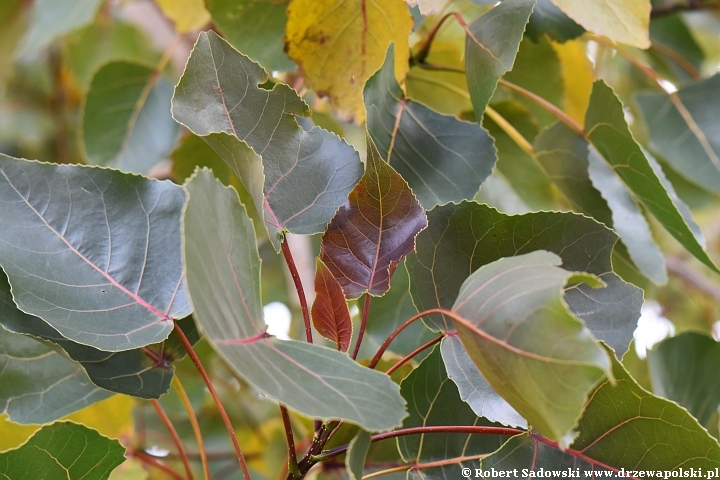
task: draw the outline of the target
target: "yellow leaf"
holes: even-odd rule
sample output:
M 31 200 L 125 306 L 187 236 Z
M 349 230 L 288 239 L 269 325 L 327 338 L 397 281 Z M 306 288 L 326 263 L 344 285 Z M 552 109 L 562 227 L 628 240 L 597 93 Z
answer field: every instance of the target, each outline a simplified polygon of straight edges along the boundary
M 413 23 L 406 3 L 402 0 L 292 0 L 288 10 L 288 21 L 286 29 L 288 55 L 300 65 L 307 84 L 319 93 L 328 95 L 333 105 L 342 113 L 354 115 L 358 122 L 363 121 L 365 116 L 362 93 L 365 81 L 382 66 L 390 42 L 394 43 L 396 52 L 395 75 L 401 82 L 407 72 L 409 52 L 408 39 Z
M 105 436 L 112 438 L 119 438 L 124 434 L 128 434 L 132 432 L 134 419 L 133 418 L 132 411 L 136 401 L 131 397 L 123 395 L 115 395 L 111 397 L 87 407 L 64 418 L 74 421 L 95 429 Z
M 582 125 L 584 121 L 586 111 L 589 101 L 594 79 L 592 66 L 586 55 L 584 42 L 579 41 L 568 41 L 564 43 L 553 42 L 552 45 L 560 60 L 563 79 L 564 98 L 565 112 Z
M 567 15 L 587 30 L 617 42 L 645 49 L 650 47 L 649 28 L 651 5 L 650 0 L 550 0 Z
M 149 477 L 148 471 L 146 471 L 142 463 L 138 460 L 134 458 L 128 458 L 124 463 L 112 471 L 108 480 L 147 480 Z
M 199 29 L 208 23 L 211 18 L 209 13 L 206 9 L 203 0 L 157 0 L 157 3 L 164 13 L 175 25 L 176 30 L 180 33 L 186 33 L 190 31 Z
M 6 414 L 0 414 L 0 452 L 20 446 L 36 431 L 41 428 L 39 425 L 20 425 L 9 421 Z

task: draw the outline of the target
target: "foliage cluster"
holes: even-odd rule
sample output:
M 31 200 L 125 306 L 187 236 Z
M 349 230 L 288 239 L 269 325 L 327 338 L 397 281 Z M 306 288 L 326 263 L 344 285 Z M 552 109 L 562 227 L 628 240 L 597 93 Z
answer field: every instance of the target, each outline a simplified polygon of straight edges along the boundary
M 204 479 L 459 478 L 463 469 L 604 472 L 720 468 L 720 371 L 718 270 L 720 210 L 720 4 L 712 0 L 414 0 L 157 0 L 4 0 L 0 6 L 0 357 L 0 477 L 14 479 Z M 650 349 L 631 343 L 640 317 L 665 325 L 672 336 Z M 268 332 L 266 315 L 280 304 L 291 319 L 288 339 Z

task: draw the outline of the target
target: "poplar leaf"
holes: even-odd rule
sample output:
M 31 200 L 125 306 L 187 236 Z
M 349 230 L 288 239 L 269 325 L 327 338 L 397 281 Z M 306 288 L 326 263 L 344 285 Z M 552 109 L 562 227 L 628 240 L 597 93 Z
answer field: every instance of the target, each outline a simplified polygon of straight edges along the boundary
M 315 287 L 315 298 L 311 309 L 313 325 L 321 335 L 337 344 L 338 350 L 346 352 L 352 339 L 352 324 L 348 307 L 341 287 L 326 265 L 318 258 L 316 262 Z

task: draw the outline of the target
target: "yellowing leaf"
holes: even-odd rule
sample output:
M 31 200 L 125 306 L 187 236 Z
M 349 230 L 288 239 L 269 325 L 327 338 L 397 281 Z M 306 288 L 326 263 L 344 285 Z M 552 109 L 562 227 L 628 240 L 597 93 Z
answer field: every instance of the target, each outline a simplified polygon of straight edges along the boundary
M 333 105 L 341 111 L 354 115 L 358 123 L 365 119 L 362 92 L 366 80 L 382 66 L 389 44 L 395 43 L 395 75 L 401 81 L 407 72 L 409 52 L 408 39 L 413 23 L 406 4 L 403 0 L 292 0 L 288 10 L 288 21 L 286 29 L 288 53 L 301 67 L 308 85 L 320 93 L 328 95 Z
M 582 125 L 584 121 L 585 113 L 588 105 L 593 84 L 593 70 L 585 51 L 585 44 L 579 41 L 568 41 L 564 43 L 551 42 L 553 47 L 560 61 L 563 79 L 564 100 L 565 110 L 572 118 Z
M 164 13 L 175 25 L 176 30 L 180 33 L 186 33 L 186 32 L 199 29 L 210 21 L 210 14 L 205 8 L 203 0 L 157 0 L 157 3 Z
M 641 48 L 650 48 L 649 28 L 651 5 L 650 0 L 551 0 L 557 7 L 587 30 L 606 37 L 614 41 Z
M 0 414 L 0 452 L 15 448 L 21 445 L 36 431 L 41 427 L 38 425 L 21 425 L 9 421 L 7 414 Z
M 442 0 L 405 0 L 411 7 L 418 6 L 422 15 L 429 15 L 437 12 L 442 4 Z
M 107 399 L 94 404 L 70 415 L 63 419 L 70 420 L 98 430 L 101 434 L 111 438 L 118 438 L 124 433 L 130 432 L 133 427 L 133 418 L 132 411 L 136 401 L 131 397 L 123 395 L 115 395 Z

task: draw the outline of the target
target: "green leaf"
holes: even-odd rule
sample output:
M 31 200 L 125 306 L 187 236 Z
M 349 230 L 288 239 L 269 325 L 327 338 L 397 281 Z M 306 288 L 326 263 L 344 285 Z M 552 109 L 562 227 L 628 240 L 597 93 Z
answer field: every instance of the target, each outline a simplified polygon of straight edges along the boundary
M 25 424 L 34 423 L 38 424 L 51 422 L 101 400 L 108 398 L 111 394 L 93 384 L 82 367 L 41 342 L 27 336 L 9 332 L 0 325 L 0 383 L 4 386 L 0 391 L 0 413 L 7 413 L 13 422 Z M 5 299 L 0 299 L 0 316 L 4 317 L 10 312 Z
M 363 476 L 364 466 L 371 443 L 371 436 L 367 431 L 360 429 L 349 445 L 345 461 L 346 467 L 350 480 L 361 480 Z
M 499 79 L 512 68 L 528 20 L 535 4 L 535 0 L 506 0 L 490 10 L 469 26 L 469 32 L 466 42 L 466 71 L 469 90 L 476 118 L 481 119 L 484 111 L 497 86 Z
M 457 336 L 446 336 L 441 343 L 441 351 L 447 372 L 447 376 L 453 380 L 458 388 L 461 399 L 469 405 L 477 416 L 486 418 L 491 421 L 514 427 L 527 428 L 527 421 L 501 396 L 497 393 L 482 375 Z
M 601 465 L 623 470 L 663 472 L 702 468 L 706 473 L 720 467 L 720 446 L 685 409 L 672 402 L 655 396 L 642 389 L 632 378 L 619 361 L 613 358 L 613 375 L 616 380 L 616 386 L 606 381 L 595 390 L 578 427 L 579 434 L 572 445 L 573 452 L 580 452 L 586 460 L 568 451 L 564 453 L 540 442 L 536 438 L 524 436 L 514 437 L 499 450 L 481 462 L 481 468 L 490 469 L 526 468 L 538 472 L 540 467 L 553 470 L 580 467 L 582 472 L 603 471 Z M 588 458 L 597 463 L 593 466 L 589 465 Z M 663 478 L 665 473 L 655 474 Z
M 185 215 L 185 253 L 187 266 L 188 286 L 196 310 L 195 317 L 210 342 L 236 373 L 267 395 L 307 416 L 344 419 L 370 430 L 384 430 L 397 426 L 405 415 L 404 404 L 397 387 L 388 376 L 361 366 L 342 353 L 328 348 L 296 341 L 281 341 L 268 336 L 263 318 L 260 288 L 260 263 L 253 227 L 234 189 L 224 187 L 206 170 L 201 170 L 186 184 L 190 197 Z
M 720 192 L 720 139 L 717 134 L 720 123 L 716 114 L 720 106 L 716 93 L 720 85 L 720 75 L 717 74 L 707 79 L 687 86 L 672 94 L 658 93 L 642 93 L 637 95 L 636 99 L 649 130 L 651 147 L 658 152 L 680 173 L 697 184 L 714 192 Z
M 265 222 L 272 233 L 270 238 L 277 243 L 277 233 L 286 229 L 294 233 L 310 234 L 324 231 L 327 224 L 362 174 L 362 164 L 356 151 L 337 136 L 319 128 L 304 131 L 298 124 L 294 116 L 309 116 L 309 108 L 289 86 L 278 83 L 270 91 L 257 87 L 268 79 L 267 73 L 257 64 L 238 52 L 213 32 L 203 32 L 199 36 L 183 75 L 176 88 L 172 108 L 174 118 L 200 137 L 225 132 L 246 143 L 262 158 L 262 166 L 246 165 L 254 175 L 238 175 L 255 199 L 257 189 L 254 184 L 259 182 L 258 171 L 264 171 L 263 203 Z M 229 161 L 222 151 L 217 151 L 225 161 Z
M 171 84 L 152 68 L 124 61 L 106 64 L 94 75 L 85 104 L 83 122 L 83 136 L 86 152 L 91 164 L 109 166 L 133 173 L 146 173 L 157 163 L 167 157 L 174 146 L 179 126 L 171 117 L 170 110 L 173 89 Z
M 159 54 L 152 49 L 151 43 L 145 32 L 133 25 L 110 18 L 108 22 L 99 21 L 65 36 L 62 45 L 62 57 L 65 64 L 84 90 L 88 89 L 95 73 L 102 65 L 115 61 L 122 60 L 135 63 L 154 65 L 160 60 Z
M 161 182 L 102 168 L 73 165 L 55 165 L 0 156 L 0 208 L 5 213 L 0 219 L 0 263 L 8 276 L 15 302 L 22 311 L 41 318 L 70 340 L 102 350 L 113 351 L 129 350 L 162 341 L 173 328 L 172 319 L 189 316 L 190 308 L 183 284 L 183 268 L 181 260 L 180 217 L 185 198 L 182 188 L 167 181 Z
M 559 58 L 549 40 L 542 35 L 537 41 L 533 41 L 526 37 L 520 44 L 512 70 L 505 75 L 504 79 L 533 92 L 563 110 L 564 104 L 564 90 L 562 70 Z M 541 125 L 548 125 L 555 122 L 556 118 L 546 110 L 527 98 L 518 95 L 514 95 L 533 115 Z
M 427 226 L 427 219 L 423 210 L 406 182 L 392 167 L 382 160 L 372 140 L 368 137 L 366 169 L 364 176 L 350 194 L 346 203 L 340 208 L 323 236 L 320 256 L 343 288 L 346 298 L 356 298 L 366 292 L 375 296 L 382 296 L 389 288 L 389 282 L 398 263 L 404 256 L 413 251 L 417 234 Z
M 316 269 L 314 285 L 315 293 L 315 298 L 311 309 L 313 325 L 322 336 L 337 344 L 338 351 L 347 352 L 352 338 L 352 323 L 347 303 L 340 285 L 326 265 L 318 258 L 316 262 Z
M 702 64 L 705 59 L 705 54 L 695 39 L 684 19 L 682 12 L 673 14 L 658 16 L 651 20 L 649 32 L 652 45 L 649 51 L 654 67 L 662 76 L 677 79 L 680 84 L 693 80 L 699 80 L 693 74 L 693 69 L 699 73 L 702 68 Z M 685 63 L 682 68 L 677 62 Z
M 562 260 L 551 252 L 537 252 L 501 259 L 480 268 L 464 282 L 452 310 L 459 318 L 453 316 L 453 323 L 463 344 L 485 378 L 531 425 L 549 438 L 565 442 L 582 411 L 590 391 L 604 375 L 610 375 L 611 364 L 605 351 L 598 345 L 589 330 L 568 310 L 562 294 L 564 287 L 576 275 L 557 267 Z M 578 279 L 598 283 L 598 278 L 586 275 Z
M 419 235 L 416 241 L 416 254 L 409 256 L 406 262 L 411 279 L 411 293 L 415 304 L 420 311 L 438 307 L 450 309 L 456 299 L 461 285 L 469 275 L 480 267 L 498 259 L 539 250 L 549 250 L 561 256 L 564 268 L 577 271 L 587 271 L 600 277 L 608 286 L 601 289 L 595 289 L 583 284 L 569 289 L 565 295 L 565 300 L 576 315 L 584 320 L 595 336 L 607 342 L 620 354 L 626 351 L 639 318 L 642 301 L 642 290 L 624 282 L 612 272 L 610 255 L 617 238 L 616 234 L 603 225 L 579 214 L 542 212 L 513 216 L 505 215 L 490 207 L 472 202 L 464 202 L 457 205 L 438 206 L 428 213 L 429 227 Z M 447 330 L 449 320 L 439 314 L 424 318 L 436 330 Z
M 528 36 L 536 42 L 542 38 L 543 33 L 560 42 L 564 42 L 575 38 L 583 34 L 585 30 L 553 4 L 550 0 L 538 0 L 528 24 L 526 32 Z
M 478 417 L 460 397 L 456 386 L 447 376 L 439 348 L 435 347 L 432 352 L 401 382 L 401 393 L 407 401 L 410 414 L 403 422 L 403 428 L 431 426 L 489 426 L 494 425 L 485 419 Z M 454 433 L 446 434 L 431 433 L 398 437 L 397 441 L 400 452 L 404 461 L 413 464 L 420 464 L 436 461 L 457 459 L 453 463 L 413 472 L 408 475 L 408 479 L 420 479 L 425 478 L 434 480 L 448 478 L 457 473 L 461 467 L 476 467 L 479 456 L 493 452 L 503 444 L 505 437 L 493 435 L 478 435 Z
M 365 334 L 359 353 L 358 358 L 372 357 L 391 333 L 405 321 L 419 312 L 413 304 L 409 289 L 410 282 L 404 258 L 398 266 L 391 279 L 390 288 L 383 297 L 377 297 L 372 300 L 372 310 L 367 322 Z M 388 351 L 404 356 L 412 352 L 419 346 L 424 344 L 437 336 L 421 322 L 413 322 L 400 333 L 389 346 Z M 413 358 L 419 360 L 423 358 L 422 353 Z
M 116 440 L 112 440 L 85 426 L 69 422 L 63 422 L 44 427 L 33 435 L 26 443 L 16 449 L 0 453 L 0 476 L 14 480 L 36 480 L 42 478 L 52 478 L 72 480 L 106 480 L 115 468 L 125 461 L 125 448 Z
M 720 345 L 711 338 L 694 332 L 686 332 L 676 337 L 665 340 L 648 353 L 648 365 L 655 394 L 676 402 L 685 408 L 703 425 L 707 426 L 720 403 L 720 385 L 717 366 L 720 359 Z
M 394 47 L 391 45 L 382 68 L 369 79 L 365 86 L 364 94 L 367 113 L 367 128 L 381 155 L 410 185 L 424 209 L 429 209 L 438 204 L 472 198 L 495 164 L 497 156 L 493 141 L 486 130 L 476 124 L 462 121 L 453 116 L 442 115 L 419 103 L 406 99 L 395 78 L 394 69 Z
M 16 54 L 18 58 L 28 55 L 48 46 L 56 38 L 91 23 L 104 0 L 39 0 L 34 3 L 31 24 L 20 48 Z
M 650 0 L 588 0 L 581 2 L 573 0 L 551 0 L 555 5 L 576 22 L 589 31 L 607 37 L 613 41 L 645 49 L 649 47 L 650 43 L 648 30 L 650 21 L 650 13 L 651 9 Z
M 708 256 L 684 217 L 677 203 L 671 196 L 628 129 L 624 116 L 622 105 L 610 87 L 601 80 L 595 82 L 586 116 L 585 127 L 589 141 L 625 184 L 635 197 L 645 205 L 668 231 L 674 237 L 692 254 L 715 272 L 720 273 L 717 267 Z
M 284 46 L 285 26 L 287 22 L 286 10 L 289 2 L 270 0 L 206 0 L 206 4 L 214 23 L 223 35 L 225 39 L 237 49 L 270 70 L 294 70 L 295 66 L 285 53 Z

